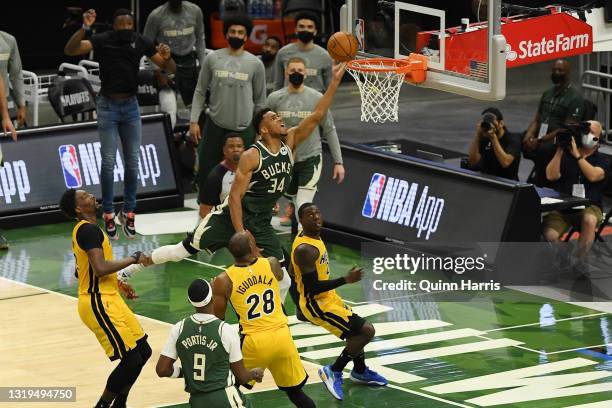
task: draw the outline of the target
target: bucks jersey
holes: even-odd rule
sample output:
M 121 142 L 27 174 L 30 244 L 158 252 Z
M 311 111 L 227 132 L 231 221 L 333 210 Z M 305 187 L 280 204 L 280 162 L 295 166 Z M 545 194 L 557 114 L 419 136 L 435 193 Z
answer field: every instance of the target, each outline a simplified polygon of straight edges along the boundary
M 191 394 L 200 393 L 207 393 L 234 385 L 235 379 L 230 369 L 230 356 L 223 343 L 222 336 L 223 325 L 228 325 L 211 315 L 195 314 L 183 320 L 181 329 L 176 342 L 176 353 L 181 362 L 185 383 L 185 391 Z
M 225 271 L 232 282 L 232 289 L 230 301 L 239 318 L 242 335 L 269 330 L 273 330 L 288 324 L 287 318 L 283 311 L 278 282 L 272 271 L 268 258 L 257 258 L 251 265 L 245 266 L 232 265 Z
M 75 258 L 76 268 L 76 272 L 79 286 L 78 291 L 79 295 L 97 293 L 106 295 L 118 293 L 117 276 L 113 273 L 100 277 L 96 275 L 87 255 L 87 250 L 95 248 L 102 248 L 104 260 L 112 260 L 113 256 L 110 242 L 107 236 L 98 225 L 82 220 L 74 227 L 72 234 L 72 246 Z
M 276 201 L 281 197 L 288 187 L 291 179 L 291 173 L 293 165 L 293 155 L 291 150 L 282 140 L 279 152 L 275 154 L 271 153 L 261 141 L 257 141 L 253 146 L 259 151 L 260 159 L 258 168 L 253 172 L 248 189 L 243 198 L 242 205 L 245 212 L 258 214 L 261 213 L 271 213 Z
M 301 269 L 295 261 L 295 257 L 294 254 L 297 247 L 305 243 L 318 249 L 318 256 L 315 263 L 317 278 L 320 281 L 329 280 L 329 260 L 327 251 L 325 245 L 321 239 L 314 239 L 307 236 L 302 232 L 295 238 L 292 247 L 291 256 L 291 260 L 295 276 L 294 277 L 300 297 L 300 304 L 306 296 L 304 288 Z M 334 289 L 313 296 L 314 299 L 324 302 L 330 300 L 340 299 L 339 297 Z

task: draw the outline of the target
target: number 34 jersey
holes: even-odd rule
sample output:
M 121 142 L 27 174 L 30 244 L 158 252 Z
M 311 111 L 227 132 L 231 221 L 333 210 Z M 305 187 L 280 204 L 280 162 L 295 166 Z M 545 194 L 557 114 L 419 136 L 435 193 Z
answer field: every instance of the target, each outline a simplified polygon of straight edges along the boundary
M 272 271 L 268 258 L 258 258 L 249 266 L 240 266 L 232 265 L 225 271 L 232 282 L 232 291 L 230 297 L 230 301 L 239 318 L 241 334 L 250 334 L 270 330 L 274 330 L 287 325 L 288 320 L 283 311 L 278 282 Z
M 285 143 L 281 141 L 281 146 L 278 153 L 274 154 L 259 140 L 252 146 L 259 151 L 260 159 L 259 165 L 252 175 L 248 190 L 245 194 L 242 203 L 243 208 L 246 213 L 271 213 L 276 202 L 283 194 L 287 189 L 290 183 L 293 164 L 293 154 L 291 150 Z

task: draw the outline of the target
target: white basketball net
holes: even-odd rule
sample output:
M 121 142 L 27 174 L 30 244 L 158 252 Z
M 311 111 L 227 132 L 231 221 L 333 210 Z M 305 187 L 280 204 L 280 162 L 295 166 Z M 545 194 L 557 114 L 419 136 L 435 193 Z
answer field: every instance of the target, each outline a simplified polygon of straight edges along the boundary
M 351 62 L 351 66 L 347 66 L 347 70 L 354 78 L 358 86 L 361 97 L 361 121 L 379 123 L 383 123 L 389 121 L 398 122 L 398 103 L 400 90 L 404 81 L 405 73 L 397 73 L 396 69 L 400 67 L 403 62 L 391 59 L 382 61 L 378 60 L 365 60 L 355 60 Z M 363 71 L 358 68 L 366 69 Z

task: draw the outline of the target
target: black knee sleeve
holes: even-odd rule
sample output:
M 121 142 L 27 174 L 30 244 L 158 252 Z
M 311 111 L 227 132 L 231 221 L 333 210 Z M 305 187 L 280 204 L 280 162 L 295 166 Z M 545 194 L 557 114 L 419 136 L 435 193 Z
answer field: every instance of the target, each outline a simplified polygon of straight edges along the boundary
M 142 339 L 138 341 L 136 349 L 139 353 L 142 359 L 142 364 L 144 367 L 144 365 L 152 355 L 152 350 L 146 339 L 147 339 L 147 335 Z
M 309 396 L 304 393 L 303 389 L 299 388 L 300 389 L 294 389 L 285 391 L 287 395 L 290 400 L 296 407 L 301 408 L 314 408 L 317 406 L 314 402 Z
M 145 361 L 137 350 L 135 349 L 129 351 L 116 368 L 111 373 L 108 379 L 106 388 L 111 392 L 118 395 L 126 386 L 133 384 L 140 373 Z

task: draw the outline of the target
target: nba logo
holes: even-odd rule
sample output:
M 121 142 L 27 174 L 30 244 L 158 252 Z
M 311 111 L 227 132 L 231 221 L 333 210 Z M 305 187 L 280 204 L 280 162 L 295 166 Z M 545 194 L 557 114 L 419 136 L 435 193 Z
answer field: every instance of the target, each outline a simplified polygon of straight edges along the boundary
M 358 43 L 358 50 L 363 52 L 364 50 L 365 52 L 365 24 L 364 19 L 356 19 L 355 22 L 355 28 L 354 33 Z
M 369 218 L 373 218 L 376 214 L 377 210 L 386 180 L 386 176 L 378 173 L 374 173 L 372 177 L 362 211 L 362 216 Z
M 82 181 L 80 169 L 76 152 L 74 145 L 61 145 L 58 149 L 66 187 L 69 188 L 78 188 L 82 186 Z

